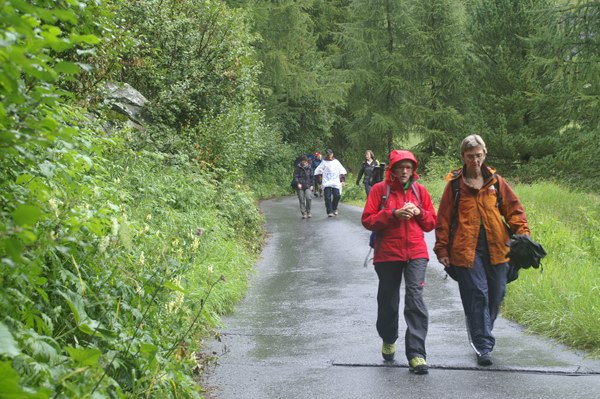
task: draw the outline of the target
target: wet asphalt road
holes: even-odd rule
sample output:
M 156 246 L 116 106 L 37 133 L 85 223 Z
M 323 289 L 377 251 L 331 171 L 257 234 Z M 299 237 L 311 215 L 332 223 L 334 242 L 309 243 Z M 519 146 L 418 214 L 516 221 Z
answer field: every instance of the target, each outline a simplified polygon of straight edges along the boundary
M 224 319 L 220 342 L 208 343 L 208 350 L 215 353 L 219 359 L 205 381 L 206 397 L 223 399 L 258 398 L 436 398 L 518 398 L 529 399 L 600 398 L 600 363 L 545 339 L 527 334 L 515 323 L 499 318 L 494 329 L 497 341 L 493 355 L 494 365 L 486 368 L 478 367 L 468 341 L 456 282 L 448 279 L 431 253 L 424 296 L 431 316 L 427 345 L 430 375 L 413 375 L 408 370 L 404 354 L 402 318 L 395 362 L 383 362 L 380 354 L 381 344 L 375 328 L 377 277 L 372 266 L 364 268 L 363 263 L 368 250 L 369 233 L 359 224 L 362 209 L 341 204 L 339 217 L 326 217 L 322 198 L 313 200 L 313 219 L 301 220 L 296 196 L 264 201 L 261 206 L 266 216 L 269 236 L 247 296 L 238 306 L 234 314 Z M 434 237 L 429 233 L 426 239 L 431 250 Z

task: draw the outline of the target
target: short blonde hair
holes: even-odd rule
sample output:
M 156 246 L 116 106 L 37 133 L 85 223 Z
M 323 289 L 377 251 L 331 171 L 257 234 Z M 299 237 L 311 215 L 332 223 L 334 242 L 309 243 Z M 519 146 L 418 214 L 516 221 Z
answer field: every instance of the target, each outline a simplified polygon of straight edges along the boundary
M 368 154 L 370 155 L 372 159 L 376 159 L 375 158 L 374 154 L 372 150 L 366 150 L 365 153 L 365 155 Z
M 477 147 L 481 147 L 485 155 L 486 153 L 487 155 L 487 148 L 485 143 L 481 137 L 482 136 L 476 135 L 478 134 L 473 134 L 468 136 L 462 141 L 460 149 L 461 151 L 461 156 L 466 151 L 473 148 Z

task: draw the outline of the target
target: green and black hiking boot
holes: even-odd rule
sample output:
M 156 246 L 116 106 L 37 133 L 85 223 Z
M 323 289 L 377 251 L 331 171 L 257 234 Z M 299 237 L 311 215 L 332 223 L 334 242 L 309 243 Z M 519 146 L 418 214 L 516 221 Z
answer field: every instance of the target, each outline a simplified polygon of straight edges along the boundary
M 395 352 L 395 344 L 393 343 L 389 343 L 383 342 L 382 347 L 382 355 L 385 361 L 390 361 L 394 360 Z
M 409 364 L 409 371 L 415 374 L 428 374 L 428 366 L 425 359 L 421 356 L 417 356 L 410 359 Z

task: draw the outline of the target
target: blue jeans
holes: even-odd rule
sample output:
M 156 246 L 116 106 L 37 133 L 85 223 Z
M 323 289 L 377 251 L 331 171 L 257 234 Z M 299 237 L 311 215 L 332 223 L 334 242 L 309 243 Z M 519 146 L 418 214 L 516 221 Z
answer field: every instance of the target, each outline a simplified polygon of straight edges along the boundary
M 394 343 L 398 337 L 398 322 L 399 318 L 400 286 L 404 275 L 405 283 L 404 317 L 407 327 L 405 334 L 405 354 L 408 360 L 416 356 L 426 357 L 425 341 L 428 330 L 428 312 L 423 297 L 423 292 L 426 268 L 428 259 L 414 259 L 407 262 L 383 262 L 375 264 L 375 269 L 378 275 L 379 281 L 377 297 L 378 305 L 377 330 L 383 341 L 387 343 Z
M 495 343 L 495 338 L 492 333 L 494 323 L 499 313 L 500 307 L 506 291 L 507 277 L 509 267 L 507 263 L 491 266 L 485 230 L 481 226 L 479 234 L 473 268 L 451 266 L 454 270 L 459 285 L 459 289 L 471 339 L 476 349 L 481 355 L 489 353 L 493 350 Z
M 327 214 L 334 213 L 332 212 L 337 211 L 339 201 L 341 197 L 340 190 L 336 188 L 332 187 L 325 187 L 324 190 L 325 202 Z

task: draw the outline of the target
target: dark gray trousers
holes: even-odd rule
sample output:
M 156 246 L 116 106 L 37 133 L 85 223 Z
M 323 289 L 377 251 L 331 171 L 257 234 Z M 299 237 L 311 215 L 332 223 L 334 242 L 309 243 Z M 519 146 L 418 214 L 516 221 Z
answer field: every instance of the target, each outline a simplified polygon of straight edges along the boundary
M 300 210 L 303 215 L 307 213 L 311 213 L 311 208 L 312 194 L 311 190 L 307 188 L 308 189 L 296 189 L 297 194 L 299 201 Z
M 405 334 L 405 353 L 408 360 L 418 355 L 426 359 L 425 341 L 428 329 L 428 312 L 423 297 L 423 292 L 426 268 L 428 259 L 416 259 L 408 262 L 383 262 L 375 264 L 375 269 L 378 275 L 379 283 L 377 298 L 378 304 L 377 330 L 381 338 L 388 343 L 394 343 L 398 337 L 399 306 L 400 298 L 400 287 L 403 275 L 405 279 L 405 293 L 404 316 L 407 327 Z

